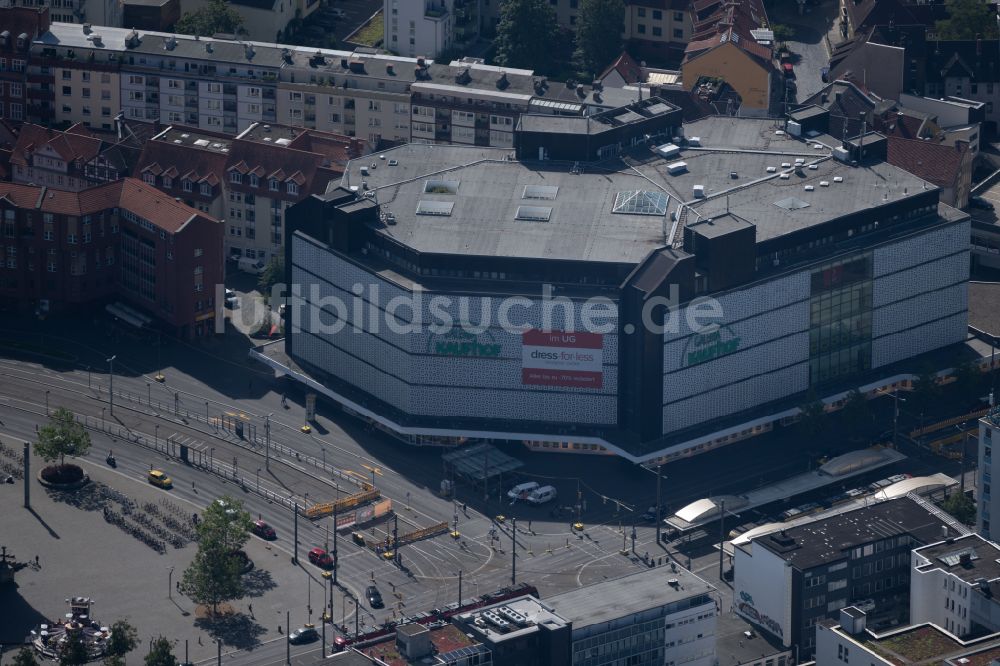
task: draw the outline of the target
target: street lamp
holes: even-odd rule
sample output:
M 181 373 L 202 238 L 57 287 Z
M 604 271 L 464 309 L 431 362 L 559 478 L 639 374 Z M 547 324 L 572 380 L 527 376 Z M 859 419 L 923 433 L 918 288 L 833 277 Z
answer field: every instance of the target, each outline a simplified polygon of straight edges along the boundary
M 662 470 L 663 463 L 657 465 L 655 473 L 657 478 L 656 483 L 656 506 L 655 510 L 656 522 L 656 540 L 657 544 L 661 544 L 661 523 L 662 519 L 661 512 L 661 492 Z M 641 467 L 652 473 L 654 471 L 647 467 Z
M 273 414 L 274 413 L 270 413 L 265 416 L 265 468 L 269 470 L 269 459 L 270 437 L 270 419 Z
M 113 398 L 113 380 L 114 376 L 113 371 L 113 365 L 117 355 L 113 355 L 106 360 L 109 364 L 109 398 L 110 412 L 113 416 L 114 403 Z
M 894 449 L 898 449 L 898 427 L 899 405 L 900 401 L 906 402 L 906 399 L 898 396 L 898 389 L 895 389 L 890 393 L 882 389 L 876 389 L 877 392 L 890 397 L 894 399 L 893 420 L 893 428 L 892 445 Z
M 172 588 L 173 590 L 172 581 L 172 575 L 174 570 L 174 566 L 168 567 L 168 598 L 172 598 Z

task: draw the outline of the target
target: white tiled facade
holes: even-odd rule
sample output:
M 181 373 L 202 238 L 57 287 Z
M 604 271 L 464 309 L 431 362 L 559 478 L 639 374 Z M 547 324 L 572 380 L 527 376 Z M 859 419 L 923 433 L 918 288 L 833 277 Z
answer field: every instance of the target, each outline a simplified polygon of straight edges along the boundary
M 497 357 L 441 356 L 433 352 L 435 342 L 449 337 L 423 329 L 420 333 L 392 332 L 382 311 L 377 311 L 377 328 L 370 323 L 371 303 L 376 302 L 385 307 L 394 297 L 410 298 L 412 293 L 298 237 L 293 237 L 292 284 L 319 284 L 319 297 L 336 297 L 349 307 L 336 318 L 308 303 L 292 313 L 293 326 L 305 332 L 295 332 L 295 354 L 303 360 L 365 390 L 377 398 L 405 412 L 420 416 L 469 417 L 515 421 L 551 421 L 597 425 L 614 425 L 617 421 L 617 334 L 604 334 L 602 389 L 555 387 L 522 384 L 521 335 L 496 328 L 500 297 L 470 295 L 469 321 L 479 325 L 488 311 L 492 328 L 474 337 L 481 344 L 501 345 Z M 424 293 L 421 316 L 426 325 L 440 319 L 440 312 L 448 312 L 457 322 L 460 318 L 457 299 L 440 311 L 430 309 L 433 293 Z M 530 307 L 516 309 L 517 322 L 539 327 L 542 321 L 540 299 L 534 298 Z M 353 286 L 363 284 L 364 315 L 356 319 Z M 336 333 L 319 333 L 316 319 L 331 327 L 339 317 L 346 322 Z M 395 312 L 401 323 L 413 323 L 413 313 L 406 306 Z M 574 322 L 575 329 L 582 330 L 581 321 Z M 301 294 L 308 302 L 310 293 Z M 553 320 L 559 323 L 559 310 Z

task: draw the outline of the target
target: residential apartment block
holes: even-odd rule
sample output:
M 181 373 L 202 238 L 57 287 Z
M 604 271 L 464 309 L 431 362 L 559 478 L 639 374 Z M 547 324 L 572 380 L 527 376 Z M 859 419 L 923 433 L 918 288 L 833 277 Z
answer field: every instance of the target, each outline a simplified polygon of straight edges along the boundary
M 86 306 L 116 297 L 156 317 L 168 331 L 182 338 L 195 338 L 214 331 L 214 287 L 223 281 L 222 225 L 214 219 L 137 180 L 128 178 L 76 192 L 12 183 L 0 183 L 0 206 L 4 228 L 0 241 L 0 302 L 33 306 L 40 312 Z
M 339 179 L 348 160 L 364 153 L 364 142 L 341 136 L 300 128 L 267 124 L 255 124 L 234 138 L 221 133 L 180 126 L 169 127 L 147 142 L 135 170 L 135 176 L 211 216 L 225 220 L 225 256 L 234 259 L 245 257 L 267 261 L 282 249 L 284 236 L 284 213 L 288 207 L 315 192 L 323 192 L 329 181 Z
M 13 8 L 22 8 L 33 10 L 37 8 L 47 10 L 50 14 L 52 21 L 80 24 L 88 22 L 97 25 L 107 25 L 118 26 L 122 24 L 123 10 L 123 4 L 117 0 L 7 0 L 3 6 Z
M 107 142 L 95 136 L 81 125 L 73 125 L 65 133 L 26 123 L 20 129 L 10 157 L 12 181 L 19 183 L 44 186 L 62 190 L 78 191 L 100 184 L 115 181 L 129 174 L 129 166 L 116 142 Z
M 436 57 L 476 38 L 479 33 L 482 0 L 384 0 L 383 6 L 384 18 L 384 46 L 393 52 L 412 57 L 421 56 Z
M 623 21 L 623 36 L 628 51 L 637 58 L 659 65 L 676 65 L 683 55 L 685 46 L 692 36 L 694 23 L 691 0 L 626 0 Z M 575 30 L 579 18 L 580 0 L 548 0 L 555 11 L 557 25 L 568 30 Z M 499 21 L 504 0 L 482 0 L 484 23 L 494 28 Z
M 993 455 L 993 443 L 1000 443 L 1000 410 L 991 407 L 990 413 L 979 421 L 978 468 L 976 496 L 978 501 L 976 532 L 986 539 L 996 539 L 1000 534 L 1000 529 L 994 524 L 995 520 L 994 516 L 1000 516 L 1000 492 L 996 496 L 992 492 L 992 476 L 995 471 L 1000 479 L 1000 455 L 995 462 Z
M 48 31 L 50 26 L 50 15 L 47 7 L 37 8 L 7 8 L 0 10 L 0 117 L 20 121 L 26 118 L 26 106 L 31 103 L 28 96 L 28 69 L 27 65 L 33 41 Z

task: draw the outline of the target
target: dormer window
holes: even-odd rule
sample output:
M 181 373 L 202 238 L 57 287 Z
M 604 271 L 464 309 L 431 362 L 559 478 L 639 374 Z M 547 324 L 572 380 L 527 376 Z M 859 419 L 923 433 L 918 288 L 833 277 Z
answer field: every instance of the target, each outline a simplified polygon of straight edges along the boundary
M 207 183 L 201 183 L 200 188 L 200 194 L 204 196 L 212 196 L 212 186 Z
M 298 185 L 294 182 L 287 182 L 287 193 L 291 195 L 298 195 Z
M 182 182 L 182 188 L 184 192 L 193 192 L 193 185 L 190 180 L 184 179 Z
M 269 190 L 276 192 L 280 191 L 280 187 L 279 183 L 277 179 L 269 179 Z
M 162 180 L 162 186 L 165 188 L 171 188 L 172 186 L 172 178 L 168 176 L 164 176 Z
M 155 185 L 155 176 L 151 173 L 147 172 L 143 174 L 143 178 L 144 182 L 151 185 Z
M 242 184 L 242 174 L 238 171 L 230 171 L 230 179 L 231 183 L 238 184 Z
M 257 187 L 259 185 L 259 181 L 258 177 L 254 174 L 251 173 L 249 176 L 249 185 L 253 187 Z

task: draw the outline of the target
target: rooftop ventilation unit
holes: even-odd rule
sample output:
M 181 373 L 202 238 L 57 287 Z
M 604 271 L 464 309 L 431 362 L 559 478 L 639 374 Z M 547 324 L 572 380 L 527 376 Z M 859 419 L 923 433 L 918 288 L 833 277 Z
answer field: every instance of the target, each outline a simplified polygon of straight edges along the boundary
M 545 222 L 549 221 L 552 211 L 552 207 L 534 206 L 519 206 L 516 212 L 515 219 L 525 221 Z
M 687 163 L 683 161 L 679 161 L 668 165 L 667 168 L 669 174 L 673 175 L 677 175 L 685 172 L 689 169 Z
M 696 136 L 688 138 L 688 144 L 692 146 L 698 147 L 701 146 L 701 141 L 700 137 Z

